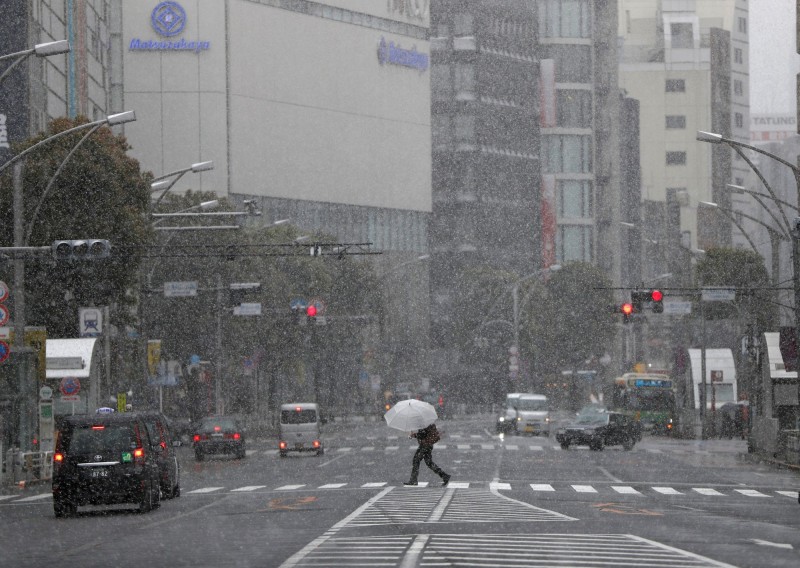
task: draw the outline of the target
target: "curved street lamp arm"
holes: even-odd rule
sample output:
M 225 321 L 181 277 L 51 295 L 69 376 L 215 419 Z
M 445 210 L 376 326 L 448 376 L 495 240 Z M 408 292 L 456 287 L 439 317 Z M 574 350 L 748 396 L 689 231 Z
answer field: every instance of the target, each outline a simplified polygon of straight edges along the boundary
M 776 226 L 781 228 L 781 232 L 785 232 L 787 229 L 786 227 L 785 229 L 780 220 L 770 208 L 764 202 L 762 198 L 756 195 L 753 195 L 754 198 L 761 206 L 772 218 L 776 222 Z M 779 204 L 779 209 L 781 208 Z
M 8 167 L 21 159 L 39 147 L 45 144 L 77 131 L 102 125 L 107 123 L 109 119 L 105 118 L 104 119 L 80 125 L 55 134 L 37 143 L 18 154 L 0 166 L 0 173 Z
M 51 177 L 36 206 L 36 207 L 28 223 L 28 227 L 23 242 L 23 246 L 26 246 L 30 239 L 40 208 L 47 197 L 53 185 L 55 180 L 77 149 L 82 145 L 84 141 L 101 127 L 103 123 L 96 125 L 86 133 L 80 141 L 70 151 L 62 161 L 55 172 Z
M 756 197 L 765 198 L 769 199 L 792 210 L 796 212 L 800 212 L 800 207 L 789 202 L 784 200 L 772 198 L 770 195 L 766 195 L 762 193 L 752 190 L 747 189 L 743 187 L 728 184 L 728 187 L 732 189 L 732 191 L 737 192 L 742 192 L 747 193 Z
M 0 76 L 0 82 L 18 65 L 25 59 L 25 55 L 27 55 L 27 52 L 20 52 L 21 54 L 18 59 L 11 63 L 3 72 Z M 13 55 L 20 55 L 18 54 L 10 54 Z M 29 52 L 33 52 L 30 49 Z M 5 56 L 8 57 L 10 56 Z
M 768 156 L 790 167 L 794 173 L 798 186 L 800 186 L 800 177 L 798 177 L 799 171 L 797 167 L 778 157 L 758 149 L 756 147 L 735 141 L 730 141 L 723 139 L 730 147 L 734 149 L 741 158 L 746 162 L 759 178 L 772 198 L 777 201 L 778 197 L 773 190 L 760 171 L 741 149 L 740 145 Z M 791 226 L 783 208 L 779 205 L 778 207 L 785 224 L 786 230 L 790 229 Z
M 755 244 L 739 222 L 736 219 L 734 214 L 730 213 L 731 210 L 726 209 L 715 205 L 714 209 L 720 213 L 728 217 L 737 227 L 743 235 L 750 245 L 754 252 L 758 253 L 758 250 Z

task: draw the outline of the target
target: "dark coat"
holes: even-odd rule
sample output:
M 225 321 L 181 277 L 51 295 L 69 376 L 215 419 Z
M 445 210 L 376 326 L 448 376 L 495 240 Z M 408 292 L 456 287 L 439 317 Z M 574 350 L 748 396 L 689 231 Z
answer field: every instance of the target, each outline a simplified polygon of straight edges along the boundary
M 431 424 L 425 428 L 419 430 L 415 433 L 411 435 L 416 438 L 420 446 L 433 446 L 439 438 L 439 434 L 435 424 Z

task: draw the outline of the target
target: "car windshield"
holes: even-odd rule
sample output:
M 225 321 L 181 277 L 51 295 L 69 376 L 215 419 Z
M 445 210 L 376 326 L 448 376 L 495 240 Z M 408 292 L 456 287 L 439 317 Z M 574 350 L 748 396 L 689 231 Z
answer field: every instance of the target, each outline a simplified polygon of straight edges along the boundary
M 207 419 L 202 421 L 198 427 L 198 431 L 203 432 L 226 431 L 230 431 L 238 429 L 235 420 L 224 418 L 219 418 L 217 419 Z
M 513 404 L 518 410 L 523 411 L 548 411 L 548 403 L 546 400 L 536 399 L 527 399 L 521 398 L 516 400 Z
M 591 413 L 589 414 L 584 414 L 577 416 L 576 423 L 580 425 L 604 425 L 608 423 L 609 419 L 609 415 L 605 414 L 595 413 Z
M 315 410 L 304 409 L 299 411 L 295 410 L 285 410 L 281 411 L 281 424 L 298 424 L 313 423 L 317 421 L 317 414 Z
M 127 451 L 138 446 L 129 425 L 87 425 L 73 428 L 70 438 L 68 452 L 79 454 L 87 454 L 101 452 L 118 452 Z

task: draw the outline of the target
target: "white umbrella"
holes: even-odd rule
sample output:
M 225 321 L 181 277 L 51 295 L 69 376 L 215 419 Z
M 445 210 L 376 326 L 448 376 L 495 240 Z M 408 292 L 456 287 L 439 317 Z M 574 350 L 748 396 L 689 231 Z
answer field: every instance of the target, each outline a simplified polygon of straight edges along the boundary
M 395 429 L 408 432 L 418 430 L 426 427 L 436 421 L 438 417 L 434 406 L 426 402 L 415 399 L 410 399 L 397 402 L 389 411 L 385 413 L 384 418 L 388 426 Z

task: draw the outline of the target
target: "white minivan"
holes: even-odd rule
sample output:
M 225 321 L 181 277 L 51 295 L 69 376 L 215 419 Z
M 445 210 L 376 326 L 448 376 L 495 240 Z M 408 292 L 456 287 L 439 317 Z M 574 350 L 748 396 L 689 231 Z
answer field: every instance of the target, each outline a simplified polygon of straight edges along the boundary
M 281 404 L 279 430 L 279 457 L 286 457 L 289 451 L 308 452 L 313 452 L 321 456 L 324 452 L 320 431 L 321 420 L 317 403 L 297 402 L 296 403 Z
M 544 395 L 528 393 L 510 393 L 507 397 L 505 412 L 498 418 L 496 430 L 498 434 L 502 433 L 509 434 L 526 434 L 550 436 L 551 429 L 548 398 Z

